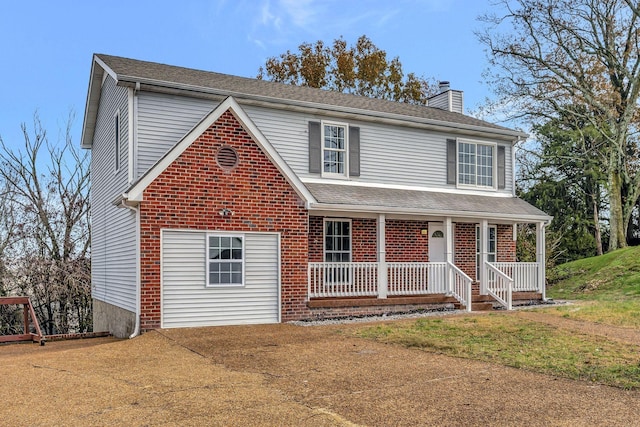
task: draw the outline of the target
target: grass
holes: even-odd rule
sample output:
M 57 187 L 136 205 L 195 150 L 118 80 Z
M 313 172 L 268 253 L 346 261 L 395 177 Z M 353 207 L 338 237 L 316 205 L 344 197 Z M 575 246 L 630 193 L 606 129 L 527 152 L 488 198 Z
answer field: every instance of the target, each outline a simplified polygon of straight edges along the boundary
M 547 296 L 556 299 L 567 299 L 580 301 L 579 305 L 555 307 L 544 311 L 558 314 L 564 317 L 625 327 L 640 328 L 640 247 L 630 247 L 597 257 L 587 258 L 558 266 L 548 274 L 550 285 L 547 291 Z
M 392 323 L 358 330 L 358 335 L 365 338 L 412 347 L 453 356 L 480 360 L 578 380 L 584 380 L 629 389 L 640 389 L 640 346 L 621 343 L 600 336 L 581 334 L 512 316 L 506 313 L 444 318 L 426 318 L 410 323 Z M 640 247 L 632 247 L 595 257 L 560 265 L 548 273 L 550 283 L 546 296 L 556 299 L 577 300 L 575 304 L 554 306 L 537 310 L 567 318 L 629 328 L 640 328 Z
M 425 318 L 409 323 L 391 323 L 358 330 L 358 336 L 386 343 L 392 343 L 448 355 L 496 363 L 557 376 L 609 385 L 629 389 L 640 389 L 640 347 L 608 340 L 602 337 L 582 335 L 505 314 L 443 318 Z

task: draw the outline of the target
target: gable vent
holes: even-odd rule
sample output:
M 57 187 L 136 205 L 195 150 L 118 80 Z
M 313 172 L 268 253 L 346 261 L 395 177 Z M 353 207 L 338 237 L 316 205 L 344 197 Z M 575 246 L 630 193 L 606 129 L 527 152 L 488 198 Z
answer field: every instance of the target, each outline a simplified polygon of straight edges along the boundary
M 222 146 L 218 151 L 216 156 L 216 160 L 219 166 L 224 169 L 228 170 L 232 169 L 237 166 L 238 162 L 238 156 L 235 150 L 228 146 Z

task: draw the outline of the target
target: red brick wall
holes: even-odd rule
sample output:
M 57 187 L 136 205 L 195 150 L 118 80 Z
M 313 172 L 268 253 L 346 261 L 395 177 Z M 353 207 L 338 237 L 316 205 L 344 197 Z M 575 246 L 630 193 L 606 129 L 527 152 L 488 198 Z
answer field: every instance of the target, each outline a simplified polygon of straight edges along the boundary
M 476 247 L 476 223 L 455 223 L 455 240 L 454 244 L 455 250 L 454 263 L 472 278 L 476 278 L 476 259 L 475 255 Z M 497 224 L 497 262 L 516 262 L 516 243 L 513 239 L 513 229 L 511 225 Z
M 396 220 L 387 220 L 385 225 L 386 239 L 385 250 L 386 248 L 386 261 L 391 262 L 428 262 L 428 234 L 422 235 L 420 230 L 428 229 L 428 222 L 424 221 Z
M 466 274 L 475 280 L 476 274 L 476 223 L 454 223 L 454 263 Z
M 497 262 L 516 262 L 516 242 L 513 238 L 513 225 L 507 225 L 499 224 L 497 227 Z
M 377 262 L 377 219 L 368 219 L 354 218 L 351 220 L 352 246 L 352 258 L 353 262 Z M 323 244 L 324 234 L 324 217 L 314 216 L 309 216 L 309 262 L 324 262 L 324 248 Z
M 144 191 L 144 200 L 140 205 L 141 239 L 141 328 L 146 330 L 160 327 L 160 230 L 164 228 L 183 228 L 207 230 L 281 232 L 281 272 L 282 320 L 286 321 L 303 317 L 310 312 L 306 306 L 307 284 L 307 265 L 300 261 L 308 259 L 308 215 L 303 202 L 277 169 L 246 132 L 228 110 L 158 177 Z M 231 171 L 221 169 L 215 159 L 216 152 L 223 144 L 236 149 L 239 160 L 238 166 Z M 220 216 L 219 211 L 224 208 L 234 211 L 232 216 Z

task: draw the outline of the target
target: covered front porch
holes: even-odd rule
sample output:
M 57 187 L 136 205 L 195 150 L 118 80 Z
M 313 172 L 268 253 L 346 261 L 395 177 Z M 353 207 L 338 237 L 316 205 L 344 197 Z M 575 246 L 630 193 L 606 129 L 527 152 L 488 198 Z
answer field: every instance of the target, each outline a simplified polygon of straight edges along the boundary
M 344 184 L 307 183 L 307 187 L 317 200 L 309 206 L 308 305 L 309 309 L 344 307 L 340 314 L 371 313 L 375 310 L 358 310 L 358 307 L 377 307 L 404 306 L 397 309 L 418 310 L 428 304 L 450 303 L 469 311 L 474 309 L 474 303 L 479 302 L 511 309 L 516 298 L 545 300 L 545 227 L 552 218 L 512 194 L 437 191 Z M 535 225 L 536 242 L 534 262 L 519 262 L 516 256 L 517 224 Z M 333 315 L 328 311 L 319 314 Z
M 387 234 L 388 224 L 395 224 L 397 229 L 397 222 L 383 214 L 377 214 L 375 235 L 376 260 L 363 262 L 343 261 L 308 262 L 308 295 L 310 307 L 335 307 L 351 305 L 370 306 L 451 303 L 460 308 L 471 312 L 476 302 L 490 303 L 511 310 L 516 299 L 529 300 L 545 300 L 544 231 L 545 222 L 536 222 L 536 262 L 515 262 L 516 223 L 495 225 L 484 219 L 472 223 L 467 219 L 445 218 L 441 221 L 400 221 L 409 234 L 419 232 L 424 237 L 424 243 L 395 233 Z M 387 246 L 418 245 L 427 244 L 426 262 L 412 261 L 400 261 L 397 249 L 389 261 L 387 257 Z M 329 246 L 333 247 L 325 232 L 323 237 L 325 257 Z M 415 258 L 415 252 L 406 246 L 402 253 L 409 258 Z M 335 219 L 323 217 L 324 228 Z M 410 222 L 425 228 L 411 230 Z M 405 238 L 406 242 L 397 242 L 398 237 Z M 354 227 L 367 222 L 356 221 Z M 340 222 L 350 221 L 341 217 Z M 360 258 L 355 254 L 349 254 L 355 258 Z M 361 247 L 366 245 L 356 242 Z

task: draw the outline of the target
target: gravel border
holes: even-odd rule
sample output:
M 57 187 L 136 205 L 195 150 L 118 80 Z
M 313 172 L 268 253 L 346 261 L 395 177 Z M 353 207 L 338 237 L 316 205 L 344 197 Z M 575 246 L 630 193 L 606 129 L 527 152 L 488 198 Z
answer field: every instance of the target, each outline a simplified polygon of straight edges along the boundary
M 462 310 L 446 308 L 439 309 L 421 310 L 402 313 L 386 313 L 379 315 L 367 315 L 343 317 L 313 320 L 301 320 L 285 322 L 292 325 L 306 327 L 313 326 L 334 325 L 371 322 L 431 317 L 441 317 L 459 314 L 468 314 L 469 312 Z M 533 300 L 524 304 L 513 307 L 513 310 L 523 310 L 537 308 L 544 306 L 553 305 L 572 304 L 572 301 L 547 299 L 546 301 Z M 491 311 L 484 312 L 505 311 L 504 309 L 495 309 Z M 476 311 L 470 313 L 482 313 L 482 311 Z

